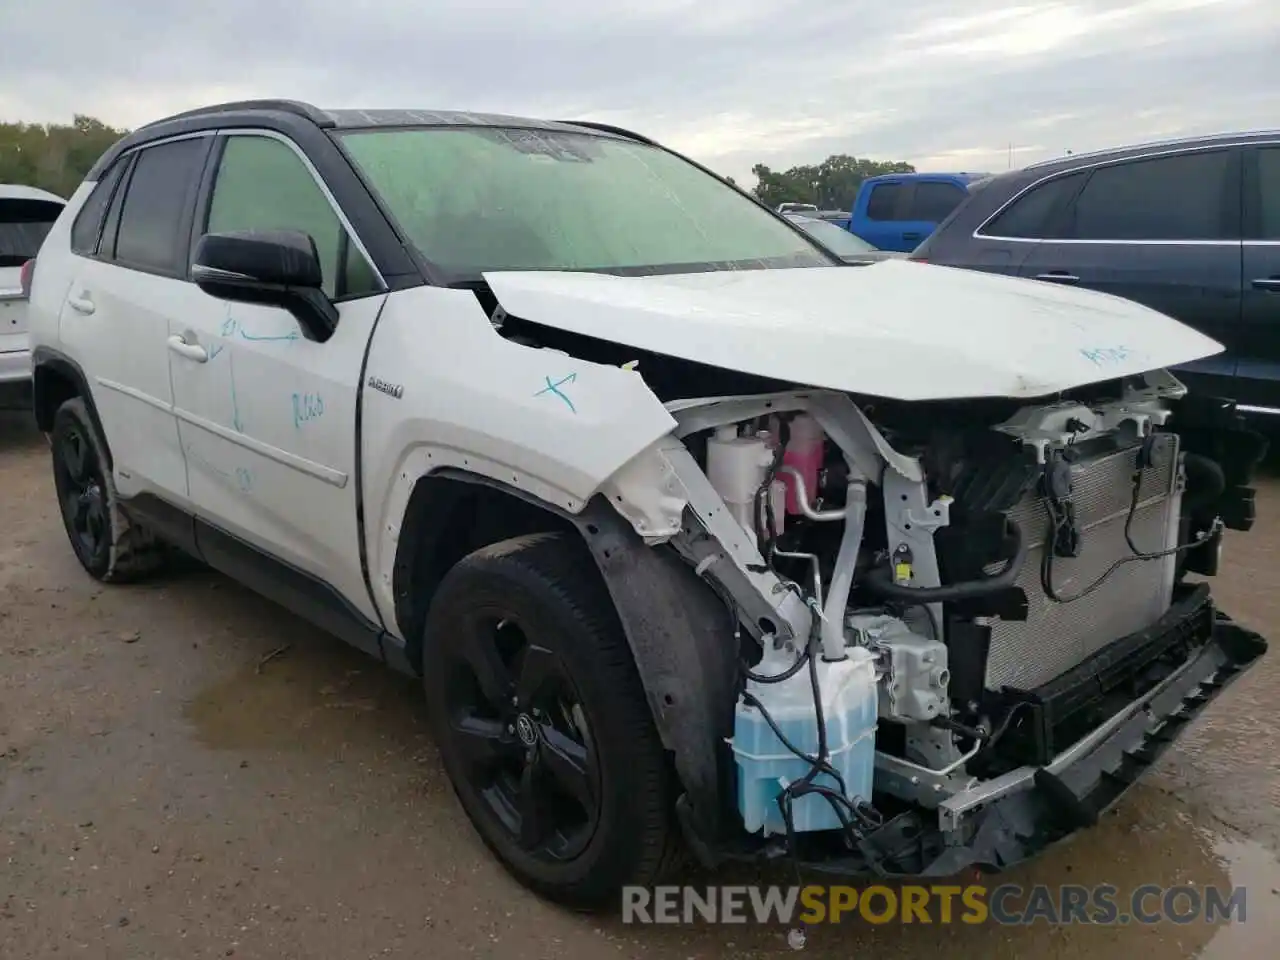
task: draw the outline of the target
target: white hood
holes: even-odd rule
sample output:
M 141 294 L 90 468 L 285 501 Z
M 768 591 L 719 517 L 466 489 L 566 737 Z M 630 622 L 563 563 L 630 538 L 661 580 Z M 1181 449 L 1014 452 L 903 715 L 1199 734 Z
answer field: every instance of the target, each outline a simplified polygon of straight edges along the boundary
M 675 357 L 802 385 L 908 400 L 978 397 L 1037 397 L 1092 383 L 1185 363 L 1221 352 L 1221 344 L 1162 314 L 1121 298 L 1034 281 L 901 260 L 889 260 L 868 266 L 712 272 L 635 278 L 568 272 L 497 272 L 484 275 L 505 312 L 535 323 Z

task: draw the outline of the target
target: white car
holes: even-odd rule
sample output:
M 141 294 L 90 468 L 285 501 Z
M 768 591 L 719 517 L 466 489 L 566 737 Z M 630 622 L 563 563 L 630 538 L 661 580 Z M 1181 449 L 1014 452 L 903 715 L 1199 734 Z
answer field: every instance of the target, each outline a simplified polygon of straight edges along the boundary
M 30 383 L 31 365 L 27 339 L 27 306 L 23 272 L 24 264 L 33 261 L 46 235 L 63 210 L 66 201 L 52 193 L 28 186 L 0 183 L 0 402 L 16 388 L 24 392 Z
M 38 254 L 30 293 L 36 418 L 51 440 L 54 478 L 71 546 L 90 576 L 114 582 L 158 571 L 172 546 L 189 552 L 423 683 L 443 763 L 480 837 L 531 888 L 575 907 L 613 906 L 623 884 L 651 884 L 682 846 L 708 864 L 785 855 L 835 874 L 952 876 L 970 867 L 1005 868 L 1097 818 L 1225 686 L 1254 664 L 1267 643 L 1214 610 L 1207 584 L 1183 577 L 1215 572 L 1223 527 L 1251 526 L 1250 472 L 1263 450 L 1227 402 L 1190 397 L 1163 368 L 1220 351 L 1217 343 L 1150 309 L 1100 294 L 896 260 L 854 270 L 708 171 L 636 134 L 600 125 L 428 111 L 327 111 L 288 101 L 213 106 L 139 128 L 108 151 L 72 198 Z

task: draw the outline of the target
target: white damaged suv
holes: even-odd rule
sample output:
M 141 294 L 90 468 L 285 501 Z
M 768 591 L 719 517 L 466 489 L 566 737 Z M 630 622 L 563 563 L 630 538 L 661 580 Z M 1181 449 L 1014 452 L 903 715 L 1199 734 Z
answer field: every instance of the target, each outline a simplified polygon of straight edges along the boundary
M 1267 643 L 1217 610 L 1203 578 L 1216 572 L 1223 530 L 1253 523 L 1252 471 L 1264 449 L 1227 400 L 1189 395 L 1165 368 L 1219 352 L 1220 345 L 1163 315 L 1111 296 L 910 262 L 842 265 L 793 224 L 704 169 L 638 135 L 603 125 L 423 111 L 326 111 L 291 101 L 214 105 L 135 130 L 100 159 L 48 236 L 33 269 L 30 308 L 36 418 L 51 440 L 54 478 L 71 547 L 92 577 L 117 582 L 157 571 L 173 547 L 190 553 L 422 682 L 444 765 L 475 828 L 508 869 L 538 892 L 580 908 L 614 904 L 621 885 L 652 883 L 681 848 L 708 864 L 782 856 L 837 876 L 952 876 L 964 868 L 1005 869 L 1097 819 L 1228 683 L 1255 664 Z

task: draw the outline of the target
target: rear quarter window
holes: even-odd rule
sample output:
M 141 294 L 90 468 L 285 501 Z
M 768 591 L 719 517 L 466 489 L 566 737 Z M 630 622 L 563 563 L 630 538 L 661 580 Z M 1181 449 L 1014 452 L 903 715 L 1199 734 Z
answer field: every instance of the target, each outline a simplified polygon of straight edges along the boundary
M 84 202 L 73 223 L 71 233 L 71 247 L 74 253 L 85 256 L 96 254 L 104 218 L 108 205 L 126 164 L 126 160 L 122 159 L 114 163 L 108 171 L 101 177 Z
M 979 236 L 998 238 L 1045 239 L 1051 231 L 1052 221 L 1077 191 L 1086 174 L 1081 171 L 1049 180 L 1032 188 L 999 213 L 978 231 Z

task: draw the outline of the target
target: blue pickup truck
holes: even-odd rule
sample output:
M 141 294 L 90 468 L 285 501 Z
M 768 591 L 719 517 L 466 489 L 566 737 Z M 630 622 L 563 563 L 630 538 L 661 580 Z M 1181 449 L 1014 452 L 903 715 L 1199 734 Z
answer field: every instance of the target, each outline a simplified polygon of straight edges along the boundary
M 853 204 L 848 228 L 852 233 L 881 250 L 911 252 L 975 189 L 991 177 L 985 173 L 910 173 L 875 176 L 863 181 Z

